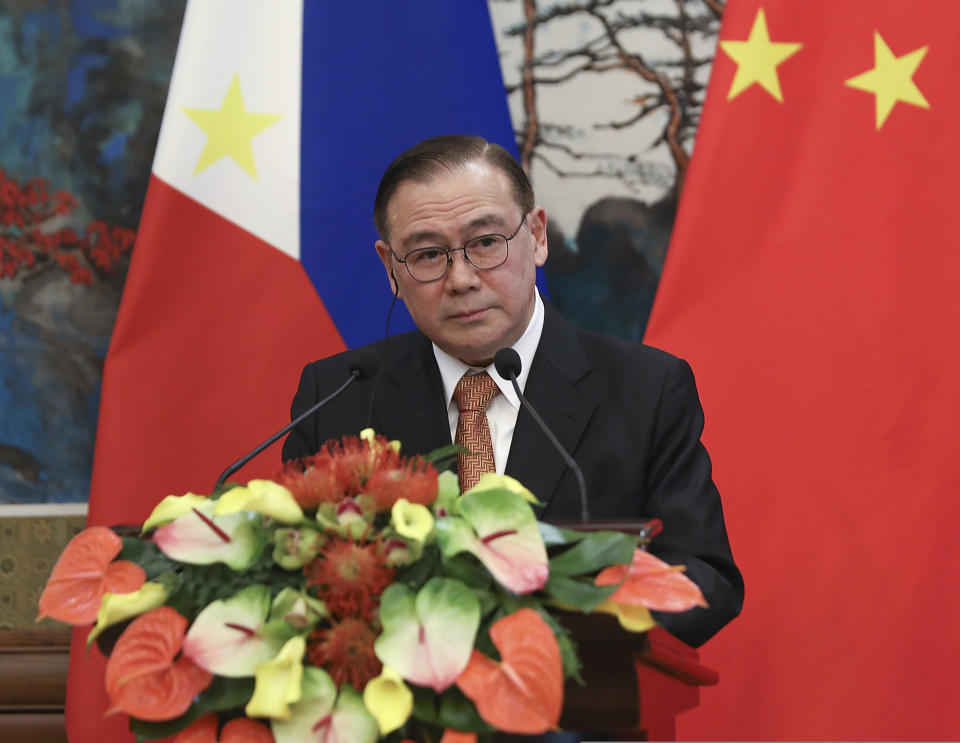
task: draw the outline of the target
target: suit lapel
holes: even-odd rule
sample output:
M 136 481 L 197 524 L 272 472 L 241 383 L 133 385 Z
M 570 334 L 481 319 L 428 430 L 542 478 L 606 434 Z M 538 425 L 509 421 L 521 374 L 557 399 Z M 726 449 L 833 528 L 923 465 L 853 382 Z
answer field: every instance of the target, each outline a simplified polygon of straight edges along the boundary
M 389 338 L 384 347 L 384 377 L 376 398 L 373 417 L 376 430 L 401 441 L 403 454 L 425 453 L 451 443 L 446 407 L 444 403 L 442 382 L 429 340 L 419 332 Z
M 567 451 L 573 455 L 596 406 L 596 402 L 577 386 L 590 371 L 591 366 L 574 329 L 545 301 L 544 327 L 524 391 L 525 396 Z M 523 408 L 519 413 L 505 472 L 519 480 L 544 502 L 554 496 L 566 468 L 565 462 L 530 415 Z M 577 497 L 575 484 L 571 497 Z

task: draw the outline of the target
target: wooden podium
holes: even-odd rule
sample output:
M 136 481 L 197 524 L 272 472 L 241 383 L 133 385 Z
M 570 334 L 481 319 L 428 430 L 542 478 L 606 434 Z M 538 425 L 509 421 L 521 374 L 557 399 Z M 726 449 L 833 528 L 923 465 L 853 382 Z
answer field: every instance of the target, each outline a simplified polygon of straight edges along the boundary
M 646 633 L 631 633 L 623 630 L 614 616 L 565 613 L 559 619 L 573 634 L 583 666 L 581 673 L 585 686 L 568 680 L 565 689 L 561 726 L 564 730 L 579 731 L 585 741 L 609 741 L 675 740 L 675 716 L 696 706 L 699 702 L 699 686 L 717 684 L 719 674 L 699 664 L 697 651 L 658 627 Z M 532 737 L 501 734 L 494 739 L 499 743 L 529 742 Z
M 71 635 L 69 630 L 35 631 L 0 630 L 0 741 L 29 741 L 33 743 L 66 743 L 67 739 L 64 729 L 65 688 Z

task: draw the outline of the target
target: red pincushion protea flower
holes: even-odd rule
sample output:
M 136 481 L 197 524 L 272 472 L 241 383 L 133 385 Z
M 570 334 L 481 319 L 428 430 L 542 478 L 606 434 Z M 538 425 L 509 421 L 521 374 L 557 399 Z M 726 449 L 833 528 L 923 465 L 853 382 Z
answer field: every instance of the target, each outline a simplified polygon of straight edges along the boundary
M 366 495 L 372 498 L 378 511 L 389 511 L 398 499 L 403 498 L 412 503 L 429 505 L 436 499 L 438 491 L 438 474 L 433 465 L 418 456 L 408 461 L 406 466 L 395 469 L 377 472 L 368 480 L 365 491 Z
M 350 683 L 356 690 L 362 690 L 368 681 L 380 674 L 382 665 L 375 655 L 374 644 L 376 634 L 368 622 L 354 617 L 349 617 L 325 629 L 319 629 L 313 632 L 308 643 L 306 658 L 310 664 L 326 669 L 338 687 L 344 683 Z
M 334 460 L 339 484 L 343 485 L 346 497 L 352 497 L 364 491 L 367 483 L 377 473 L 394 470 L 403 467 L 403 459 L 384 436 L 377 436 L 369 443 L 356 437 L 345 437 L 339 442 L 332 441 L 327 443 L 325 450 Z
M 289 463 L 281 474 L 277 476 L 277 481 L 289 489 L 301 507 L 307 510 L 323 503 L 336 503 L 346 498 L 352 498 L 364 491 L 369 480 L 381 473 L 388 473 L 405 467 L 404 461 L 384 436 L 378 436 L 371 442 L 355 437 L 344 437 L 339 441 L 328 441 L 317 454 L 298 461 Z
M 307 585 L 316 588 L 318 597 L 324 601 L 332 614 L 339 617 L 361 617 L 371 621 L 378 604 L 378 597 L 393 580 L 394 571 L 386 563 L 385 550 L 380 542 L 358 543 L 351 539 L 336 538 L 327 542 L 316 559 L 304 566 Z
M 289 462 L 276 479 L 278 483 L 288 488 L 301 508 L 305 510 L 312 509 L 324 503 L 337 503 L 345 497 L 344 489 L 338 481 L 334 461 L 325 451 L 298 461 Z

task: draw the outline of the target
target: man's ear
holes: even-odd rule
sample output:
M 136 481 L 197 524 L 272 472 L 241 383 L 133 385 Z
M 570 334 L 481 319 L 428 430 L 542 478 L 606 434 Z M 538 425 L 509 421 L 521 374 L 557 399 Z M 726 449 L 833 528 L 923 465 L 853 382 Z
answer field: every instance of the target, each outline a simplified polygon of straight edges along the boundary
M 393 267 L 392 255 L 389 246 L 381 240 L 378 240 L 375 245 L 378 256 L 383 264 L 390 282 L 391 292 L 399 296 L 400 292 L 399 287 Z
M 544 265 L 548 256 L 547 233 L 547 217 L 544 208 L 538 204 L 528 215 L 528 223 L 531 234 L 534 239 L 534 249 L 535 265 L 539 267 Z

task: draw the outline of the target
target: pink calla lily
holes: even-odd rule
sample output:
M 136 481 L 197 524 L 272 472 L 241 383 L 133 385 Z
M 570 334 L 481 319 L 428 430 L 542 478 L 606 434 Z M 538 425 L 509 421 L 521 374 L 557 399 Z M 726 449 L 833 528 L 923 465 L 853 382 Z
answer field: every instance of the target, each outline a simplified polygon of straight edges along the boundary
M 244 570 L 259 557 L 268 538 L 262 526 L 262 516 L 245 512 L 214 517 L 215 501 L 209 501 L 194 507 L 168 524 L 157 529 L 151 539 L 168 558 L 184 563 L 201 565 L 223 562 L 235 570 Z
M 381 596 L 380 615 L 383 631 L 375 644 L 375 651 L 382 664 L 390 667 L 406 680 L 417 685 L 431 687 L 438 693 L 452 685 L 468 663 L 480 619 L 480 605 L 473 591 L 465 584 L 455 579 L 433 577 L 416 594 L 403 583 L 394 583 Z
M 257 665 L 275 657 L 283 646 L 297 631 L 284 621 L 267 624 L 271 603 L 270 591 L 267 586 L 255 584 L 243 589 L 229 599 L 211 602 L 195 619 L 183 641 L 183 653 L 203 669 L 224 677 L 243 677 L 254 676 Z
M 329 675 L 321 669 L 308 666 L 303 669 L 301 699 L 290 706 L 290 716 L 286 719 L 273 719 L 270 724 L 276 743 L 300 743 L 304 741 L 319 743 L 375 743 L 379 737 L 378 724 L 372 715 L 367 711 L 359 694 L 348 685 L 338 690 Z
M 501 585 L 517 594 L 527 594 L 543 588 L 549 576 L 547 552 L 531 507 L 522 497 L 505 489 L 469 492 L 456 501 L 461 517 L 449 517 L 438 520 L 436 526 L 440 548 L 447 557 L 465 551 L 474 554 Z

